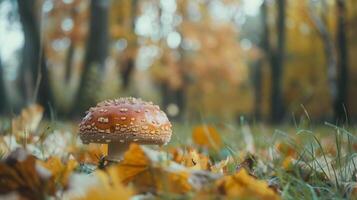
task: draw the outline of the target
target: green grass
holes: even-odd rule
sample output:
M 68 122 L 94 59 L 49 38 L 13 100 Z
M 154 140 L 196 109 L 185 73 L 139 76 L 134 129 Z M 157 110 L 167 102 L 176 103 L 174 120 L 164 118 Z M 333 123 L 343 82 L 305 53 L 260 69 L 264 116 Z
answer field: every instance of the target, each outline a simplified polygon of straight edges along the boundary
M 356 186 L 357 170 L 357 138 L 355 135 L 356 129 L 352 127 L 340 127 L 327 122 L 319 125 L 314 125 L 308 124 L 296 126 L 285 125 L 279 126 L 270 126 L 258 124 L 251 126 L 243 123 L 238 125 L 227 124 L 215 126 L 219 131 L 225 145 L 219 152 L 205 152 L 209 155 L 213 155 L 217 156 L 212 160 L 220 160 L 229 154 L 238 160 L 242 155 L 247 153 L 243 127 L 248 127 L 254 139 L 255 150 L 254 154 L 262 166 L 256 166 L 253 170 L 254 174 L 277 185 L 283 199 L 349 199 L 352 191 Z M 170 145 L 184 146 L 188 144 L 192 144 L 191 133 L 193 125 L 189 125 L 175 124 L 175 134 Z M 287 170 L 282 167 L 282 161 L 285 156 L 278 156 L 276 150 L 276 143 L 285 143 L 296 151 L 296 159 L 293 165 Z M 261 154 L 262 153 L 272 156 L 268 158 Z
M 223 147 L 218 150 L 206 150 L 193 144 L 191 137 L 193 127 L 203 123 L 174 123 L 174 132 L 171 142 L 163 148 L 193 146 L 209 157 L 213 163 L 224 159 L 228 156 L 232 156 L 235 161 L 228 166 L 229 173 L 234 173 L 237 167 L 249 153 L 254 155 L 255 162 L 251 172 L 260 179 L 268 181 L 279 193 L 283 199 L 350 199 L 352 191 L 356 188 L 357 170 L 357 145 L 356 128 L 349 126 L 341 127 L 327 122 L 323 124 L 315 125 L 305 122 L 293 125 L 269 126 L 271 125 L 258 124 L 250 125 L 243 121 L 239 124 L 226 123 L 212 124 L 218 131 L 224 143 Z M 42 137 L 47 137 L 53 133 L 53 130 L 66 130 L 76 135 L 76 124 L 69 122 L 53 122 L 43 122 L 38 133 Z M 294 160 L 288 169 L 283 167 L 283 163 L 286 156 L 277 150 L 277 144 L 283 144 L 295 151 Z M 2 119 L 0 125 L 0 132 L 1 138 L 11 132 L 11 127 L 8 120 Z M 0 151 L 0 158 L 4 157 L 5 153 Z M 254 146 L 254 152 L 248 147 L 253 144 Z M 47 150 L 40 147 L 43 151 Z M 80 169 L 76 172 L 82 172 Z

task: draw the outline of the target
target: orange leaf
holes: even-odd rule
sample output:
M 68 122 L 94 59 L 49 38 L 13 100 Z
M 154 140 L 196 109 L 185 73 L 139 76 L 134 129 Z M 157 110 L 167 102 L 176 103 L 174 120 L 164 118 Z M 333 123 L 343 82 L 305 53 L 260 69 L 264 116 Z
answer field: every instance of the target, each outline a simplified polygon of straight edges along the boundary
M 55 182 L 60 182 L 63 186 L 67 186 L 69 177 L 72 172 L 78 165 L 77 161 L 73 160 L 75 159 L 70 159 L 66 162 L 68 163 L 62 163 L 62 161 L 57 157 L 50 157 L 47 161 L 43 162 L 44 161 L 39 161 L 39 163 L 51 172 L 54 178 Z
M 106 155 L 107 155 L 107 144 L 88 144 L 85 149 L 78 149 L 78 147 L 71 147 L 71 149 L 69 150 L 74 156 L 78 162 L 90 163 L 91 164 L 96 164 L 99 162 L 100 158 Z
M 290 145 L 286 143 L 281 142 L 276 144 L 276 149 L 285 156 L 295 156 L 296 154 L 296 150 Z
M 171 149 L 170 152 L 172 154 L 173 158 L 174 161 L 185 166 L 191 168 L 189 169 L 202 170 L 207 170 L 211 166 L 210 159 L 206 156 L 200 153 L 198 153 L 196 149 L 192 148 L 187 148 L 187 150 L 186 151 L 179 148 L 174 148 L 176 149 Z
M 206 125 L 202 125 L 194 128 L 192 136 L 193 138 L 194 143 L 200 146 L 209 148 L 217 150 L 222 146 L 222 141 L 220 136 L 216 129 L 214 127 Z
M 136 144 L 132 144 L 129 149 L 124 155 L 124 160 L 117 166 L 113 166 L 118 172 L 119 179 L 125 184 L 132 183 L 139 192 L 161 192 L 163 191 L 177 193 L 184 193 L 192 189 L 188 181 L 189 174 L 182 170 L 173 168 L 169 165 L 165 167 L 163 166 L 168 163 L 161 163 L 160 152 L 156 152 L 152 150 L 147 150 L 140 146 Z
M 268 199 L 275 200 L 280 198 L 268 185 L 265 181 L 255 179 L 255 178 L 249 175 L 245 169 L 240 169 L 236 174 L 222 178 L 222 179 L 217 181 L 218 188 L 221 193 L 230 197 L 249 199 Z

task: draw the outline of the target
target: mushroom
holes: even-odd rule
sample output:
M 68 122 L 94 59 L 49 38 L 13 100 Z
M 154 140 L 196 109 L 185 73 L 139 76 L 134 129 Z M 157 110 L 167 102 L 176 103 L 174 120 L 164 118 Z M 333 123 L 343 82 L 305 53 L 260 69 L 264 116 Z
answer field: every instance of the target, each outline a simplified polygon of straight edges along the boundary
M 128 97 L 111 100 L 106 100 L 89 109 L 79 125 L 79 134 L 81 139 L 84 144 L 95 143 L 108 144 L 108 155 L 106 159 L 110 161 L 120 161 L 123 157 L 124 152 L 129 148 L 130 143 L 163 145 L 169 142 L 172 134 L 171 126 L 172 126 L 165 113 L 160 110 L 159 106 L 155 105 L 151 102 L 146 102 L 138 98 Z

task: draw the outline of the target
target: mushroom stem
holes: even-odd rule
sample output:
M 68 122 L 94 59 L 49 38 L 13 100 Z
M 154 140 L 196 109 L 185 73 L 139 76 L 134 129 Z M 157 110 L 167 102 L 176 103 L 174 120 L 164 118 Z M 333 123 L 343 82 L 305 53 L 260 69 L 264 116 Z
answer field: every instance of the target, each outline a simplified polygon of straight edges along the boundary
M 124 154 L 129 148 L 130 143 L 109 142 L 111 143 L 108 143 L 108 153 L 107 160 L 111 161 L 118 162 L 122 160 L 123 160 Z

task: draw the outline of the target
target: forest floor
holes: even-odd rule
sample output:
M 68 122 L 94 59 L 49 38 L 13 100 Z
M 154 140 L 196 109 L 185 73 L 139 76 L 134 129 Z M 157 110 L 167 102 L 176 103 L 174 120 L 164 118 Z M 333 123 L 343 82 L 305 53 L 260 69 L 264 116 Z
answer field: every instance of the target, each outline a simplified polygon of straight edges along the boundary
M 207 123 L 203 122 L 195 124 L 174 123 L 172 140 L 166 145 L 159 147 L 132 144 L 120 163 L 111 163 L 104 159 L 107 152 L 106 145 L 95 144 L 83 145 L 78 136 L 78 122 L 42 121 L 42 113 L 31 107 L 13 119 L 1 119 L 0 128 L 0 198 L 23 197 L 30 199 L 47 199 L 53 197 L 60 199 L 126 199 L 134 197 L 138 199 L 249 199 L 350 199 L 357 198 L 357 161 L 356 154 L 357 148 L 356 127 L 340 127 L 327 122 L 314 126 L 306 120 L 294 125 L 271 126 L 260 124 L 253 125 L 243 122 L 239 124 L 223 123 Z

